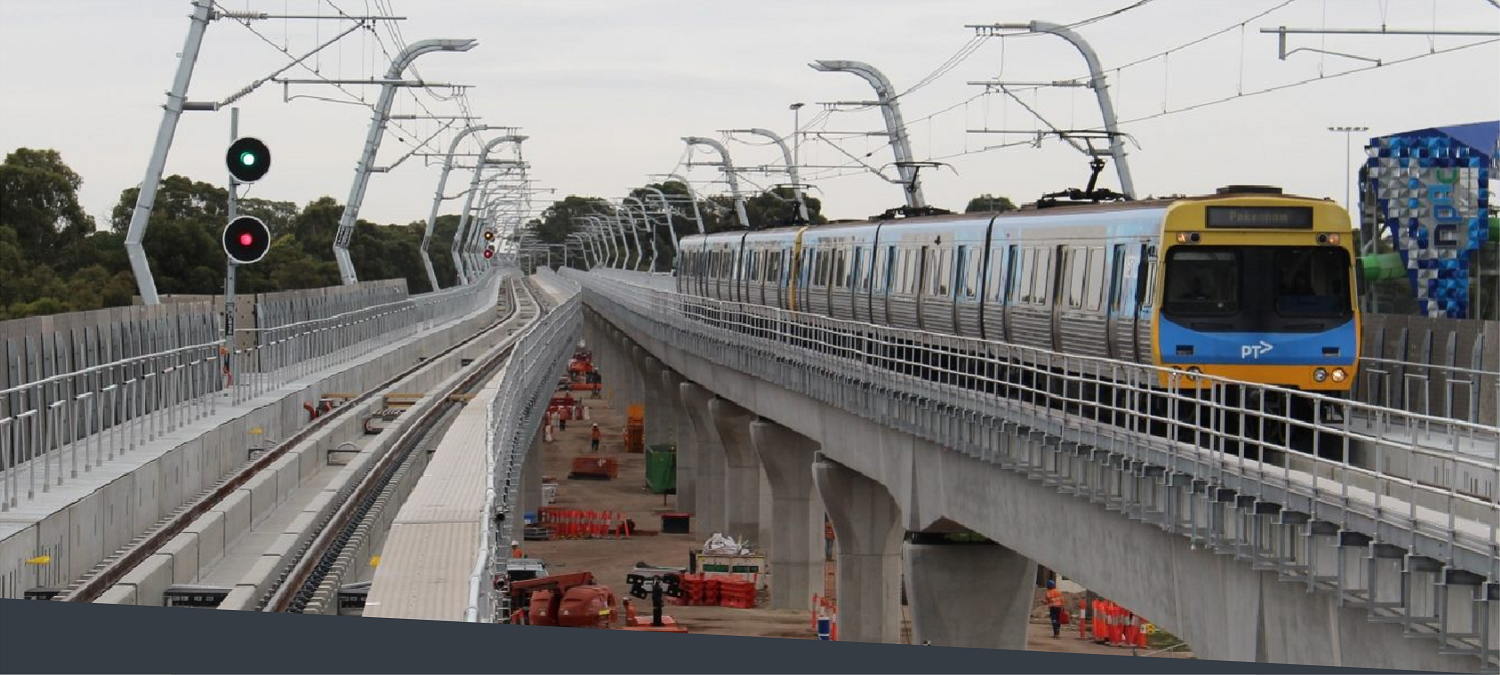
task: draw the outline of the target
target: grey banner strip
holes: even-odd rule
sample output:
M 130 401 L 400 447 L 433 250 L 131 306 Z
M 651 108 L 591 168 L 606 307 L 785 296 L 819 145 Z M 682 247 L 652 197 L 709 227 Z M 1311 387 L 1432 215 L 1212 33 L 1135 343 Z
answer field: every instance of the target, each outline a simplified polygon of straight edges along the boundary
M 606 672 L 611 673 L 1023 673 L 1311 673 L 1402 672 L 1238 662 L 828 642 L 805 640 L 471 624 L 446 622 L 82 604 L 0 599 L 0 673 L 45 673 L 68 672 L 133 673 L 193 672 L 226 673 Z

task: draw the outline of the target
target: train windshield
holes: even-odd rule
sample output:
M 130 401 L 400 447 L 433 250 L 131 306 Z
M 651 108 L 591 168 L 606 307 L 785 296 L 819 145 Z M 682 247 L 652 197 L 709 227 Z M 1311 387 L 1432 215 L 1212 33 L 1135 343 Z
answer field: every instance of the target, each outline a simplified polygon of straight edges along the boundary
M 1351 263 L 1346 251 L 1335 247 L 1232 247 L 1175 247 L 1168 252 L 1164 275 L 1163 315 L 1175 321 L 1184 322 L 1192 329 L 1208 332 L 1253 331 L 1284 332 L 1310 332 L 1330 329 L 1348 320 L 1352 312 L 1350 304 Z
M 1294 248 L 1280 248 L 1275 251 L 1274 274 L 1276 278 L 1276 311 L 1284 317 L 1340 317 L 1349 313 L 1349 263 L 1347 254 L 1343 249 L 1334 247 L 1298 247 Z
M 1164 311 L 1171 314 L 1202 315 L 1234 314 L 1239 308 L 1240 252 L 1226 249 L 1177 249 L 1171 250 L 1167 263 Z

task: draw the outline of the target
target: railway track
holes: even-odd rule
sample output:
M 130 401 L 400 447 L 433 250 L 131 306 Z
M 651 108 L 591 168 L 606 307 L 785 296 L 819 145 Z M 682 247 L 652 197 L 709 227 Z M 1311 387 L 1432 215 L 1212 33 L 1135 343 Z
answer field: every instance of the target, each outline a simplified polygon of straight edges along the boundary
M 69 602 L 93 602 L 188 527 L 284 457 L 306 445 L 318 431 L 328 428 L 404 381 L 513 323 L 534 321 L 542 314 L 542 306 L 528 286 L 515 277 L 505 282 L 500 295 L 508 311 L 484 329 L 427 358 L 312 421 L 279 445 L 247 463 L 244 467 L 188 501 L 64 589 L 53 600 Z M 435 428 L 442 414 L 433 414 L 461 404 L 449 399 L 454 389 L 467 388 L 490 377 L 509 354 L 508 346 L 476 367 L 456 385 L 436 398 L 442 398 L 415 422 L 402 422 L 399 441 L 350 488 L 339 491 L 344 499 L 293 559 L 292 568 L 281 573 L 270 595 L 258 604 L 281 611 L 307 603 L 296 593 L 283 593 L 284 588 L 326 575 L 328 568 L 324 562 L 325 552 L 348 540 L 343 531 L 368 511 L 374 497 L 403 463 L 393 457 L 407 458 L 418 442 Z M 340 535 L 328 535 L 331 529 L 339 529 Z
M 463 379 L 441 395 L 443 400 L 426 411 L 414 422 L 404 428 L 394 445 L 365 476 L 292 565 L 283 581 L 264 599 L 263 611 L 301 613 L 315 597 L 350 542 L 382 496 L 419 449 L 425 447 L 448 417 L 463 405 L 452 397 L 473 393 L 490 379 L 508 361 L 515 344 L 507 342 Z M 523 323 L 535 320 L 543 314 L 542 302 L 528 288 L 529 306 L 521 309 L 518 292 L 513 317 Z

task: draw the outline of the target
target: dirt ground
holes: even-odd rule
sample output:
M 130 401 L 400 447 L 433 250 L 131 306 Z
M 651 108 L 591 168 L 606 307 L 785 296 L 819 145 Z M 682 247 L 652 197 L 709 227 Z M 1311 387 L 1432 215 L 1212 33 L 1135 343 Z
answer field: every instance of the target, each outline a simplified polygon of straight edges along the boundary
M 645 455 L 625 453 L 623 439 L 625 402 L 607 398 L 589 399 L 584 391 L 574 394 L 589 410 L 590 421 L 574 420 L 557 434 L 553 443 L 545 444 L 543 454 L 543 475 L 558 484 L 554 508 L 622 512 L 635 522 L 639 532 L 628 539 L 585 539 L 522 542 L 527 557 L 544 558 L 552 575 L 587 571 L 614 591 L 617 601 L 630 596 L 626 576 L 640 561 L 652 565 L 687 567 L 691 547 L 701 546 L 706 534 L 660 534 L 660 513 L 677 511 L 676 496 L 651 494 L 645 484 Z M 817 639 L 809 610 L 740 609 L 724 607 L 682 606 L 669 604 L 665 611 L 693 633 L 803 639 Z M 1076 626 L 1064 627 L 1062 638 L 1051 638 L 1050 624 L 1033 622 L 1029 630 L 1027 649 L 1035 651 L 1127 655 L 1131 650 L 1108 647 L 1077 639 Z M 568 479 L 572 458 L 590 453 L 590 424 L 598 423 L 602 433 L 600 454 L 617 460 L 618 476 L 611 481 Z M 828 565 L 826 596 L 833 596 L 834 565 Z M 639 614 L 650 615 L 650 600 L 633 600 Z M 903 621 L 902 640 L 910 642 L 910 616 Z M 1187 655 L 1163 654 L 1159 656 L 1182 658 Z

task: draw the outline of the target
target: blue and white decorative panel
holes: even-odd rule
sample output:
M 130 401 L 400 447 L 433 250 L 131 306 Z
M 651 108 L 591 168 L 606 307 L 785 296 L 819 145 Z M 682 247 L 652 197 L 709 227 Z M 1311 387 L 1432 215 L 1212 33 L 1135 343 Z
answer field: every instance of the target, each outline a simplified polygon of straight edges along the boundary
M 1470 257 L 1487 239 L 1489 208 L 1489 157 L 1450 137 L 1424 134 L 1375 137 L 1367 147 L 1369 178 L 1375 189 L 1377 217 L 1387 230 L 1407 269 L 1420 309 L 1429 317 L 1465 318 L 1469 305 Z

